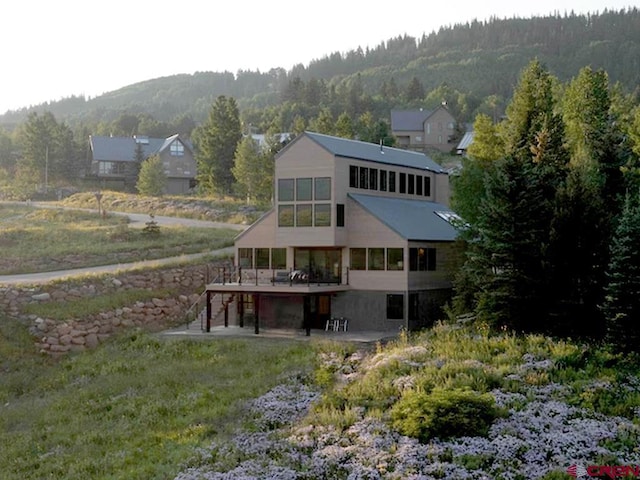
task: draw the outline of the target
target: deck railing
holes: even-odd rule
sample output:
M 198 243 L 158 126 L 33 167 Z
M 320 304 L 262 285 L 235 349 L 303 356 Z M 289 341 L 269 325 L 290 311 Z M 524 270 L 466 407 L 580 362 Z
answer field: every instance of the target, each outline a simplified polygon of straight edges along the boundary
M 310 271 L 305 269 L 259 269 L 233 266 L 235 267 L 219 267 L 213 283 L 218 284 L 254 285 L 291 286 L 315 285 L 319 286 L 326 285 L 348 285 L 349 281 L 349 267 L 344 267 L 340 271 L 321 269 L 314 269 Z

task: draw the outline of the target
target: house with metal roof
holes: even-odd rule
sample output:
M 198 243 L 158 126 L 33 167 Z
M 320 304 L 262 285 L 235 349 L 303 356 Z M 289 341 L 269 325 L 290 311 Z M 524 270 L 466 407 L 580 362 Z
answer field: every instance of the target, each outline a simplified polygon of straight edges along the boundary
M 278 153 L 275 160 L 275 195 L 273 207 L 235 239 L 235 266 L 220 271 L 217 279 L 207 285 L 205 330 L 217 322 L 235 322 L 239 325 L 252 324 L 258 333 L 260 328 L 303 328 L 309 333 L 314 329 L 336 328 L 354 330 L 396 331 L 401 328 L 414 329 L 429 325 L 439 318 L 440 308 L 450 297 L 453 273 L 458 257 L 456 216 L 448 206 L 450 193 L 448 173 L 426 154 L 308 132 L 297 137 Z
M 187 193 L 195 186 L 196 170 L 196 164 L 192 145 L 177 134 L 166 138 L 152 138 L 145 136 L 122 137 L 104 136 L 90 136 L 89 140 L 91 156 L 91 174 L 95 177 L 107 188 L 133 190 L 136 184 L 141 162 L 154 155 L 158 155 L 162 162 L 167 179 L 166 194 L 180 194 Z
M 429 149 L 435 149 L 444 152 L 450 152 L 456 145 L 456 120 L 444 104 L 433 110 L 418 109 L 414 110 L 391 110 L 391 129 L 398 142 L 400 148 L 423 152 L 428 152 Z

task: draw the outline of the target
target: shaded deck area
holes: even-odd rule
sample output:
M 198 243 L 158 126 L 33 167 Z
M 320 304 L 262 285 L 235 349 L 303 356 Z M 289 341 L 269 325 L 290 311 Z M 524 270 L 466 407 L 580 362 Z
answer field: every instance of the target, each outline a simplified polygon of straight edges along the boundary
M 309 336 L 304 329 L 262 328 L 259 335 L 255 334 L 253 327 L 244 328 L 234 325 L 227 326 L 221 325 L 212 326 L 209 332 L 201 331 L 199 322 L 185 327 L 178 328 L 161 332 L 162 336 L 173 338 L 190 338 L 205 339 L 228 338 L 247 338 L 292 339 L 305 341 L 316 340 L 325 340 L 374 345 L 379 342 L 385 343 L 394 339 L 398 336 L 392 332 L 372 331 L 338 331 L 327 331 L 319 329 L 312 329 Z

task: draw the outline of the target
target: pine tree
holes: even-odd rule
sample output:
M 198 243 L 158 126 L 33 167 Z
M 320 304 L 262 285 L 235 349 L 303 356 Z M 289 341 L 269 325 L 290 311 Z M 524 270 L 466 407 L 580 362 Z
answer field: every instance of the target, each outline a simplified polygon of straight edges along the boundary
M 165 190 L 167 182 L 167 178 L 164 172 L 164 168 L 161 160 L 159 156 L 153 155 L 142 163 L 138 180 L 136 187 L 140 194 L 146 196 L 161 196 Z
M 238 106 L 233 98 L 219 95 L 210 111 L 208 119 L 203 125 L 194 131 L 194 141 L 196 148 L 196 159 L 198 167 L 198 181 L 200 187 L 205 193 L 223 195 L 231 194 L 234 179 L 232 170 L 236 148 L 242 137 Z
M 234 163 L 232 170 L 234 176 L 237 182 L 238 193 L 246 198 L 248 203 L 257 201 L 264 202 L 270 200 L 272 193 L 273 173 L 273 161 L 270 157 L 267 152 L 263 151 L 255 140 L 250 136 L 246 136 L 240 143 L 236 152 Z
M 532 164 L 519 162 L 514 156 L 497 162 L 496 166 L 486 178 L 486 198 L 482 203 L 477 221 L 466 234 L 469 240 L 468 259 L 464 266 L 465 277 L 476 291 L 477 314 L 497 327 L 507 326 L 512 329 L 529 331 L 539 329 L 541 308 L 544 303 L 544 272 L 539 239 L 545 236 L 538 218 L 531 210 L 531 205 L 543 202 L 537 183 L 532 184 Z
M 607 323 L 607 340 L 611 343 L 626 351 L 638 351 L 640 343 L 640 250 L 636 244 L 640 236 L 640 207 L 637 200 L 627 196 L 622 213 L 611 244 L 611 257 L 607 272 L 608 281 L 603 309 Z

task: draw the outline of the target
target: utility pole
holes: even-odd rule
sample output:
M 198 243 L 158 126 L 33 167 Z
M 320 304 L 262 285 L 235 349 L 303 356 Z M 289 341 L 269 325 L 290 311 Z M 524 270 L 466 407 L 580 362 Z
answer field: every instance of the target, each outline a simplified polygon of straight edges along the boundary
M 48 173 L 49 153 L 49 148 L 47 144 L 45 154 L 45 175 L 44 179 L 45 187 L 45 194 L 48 193 Z

